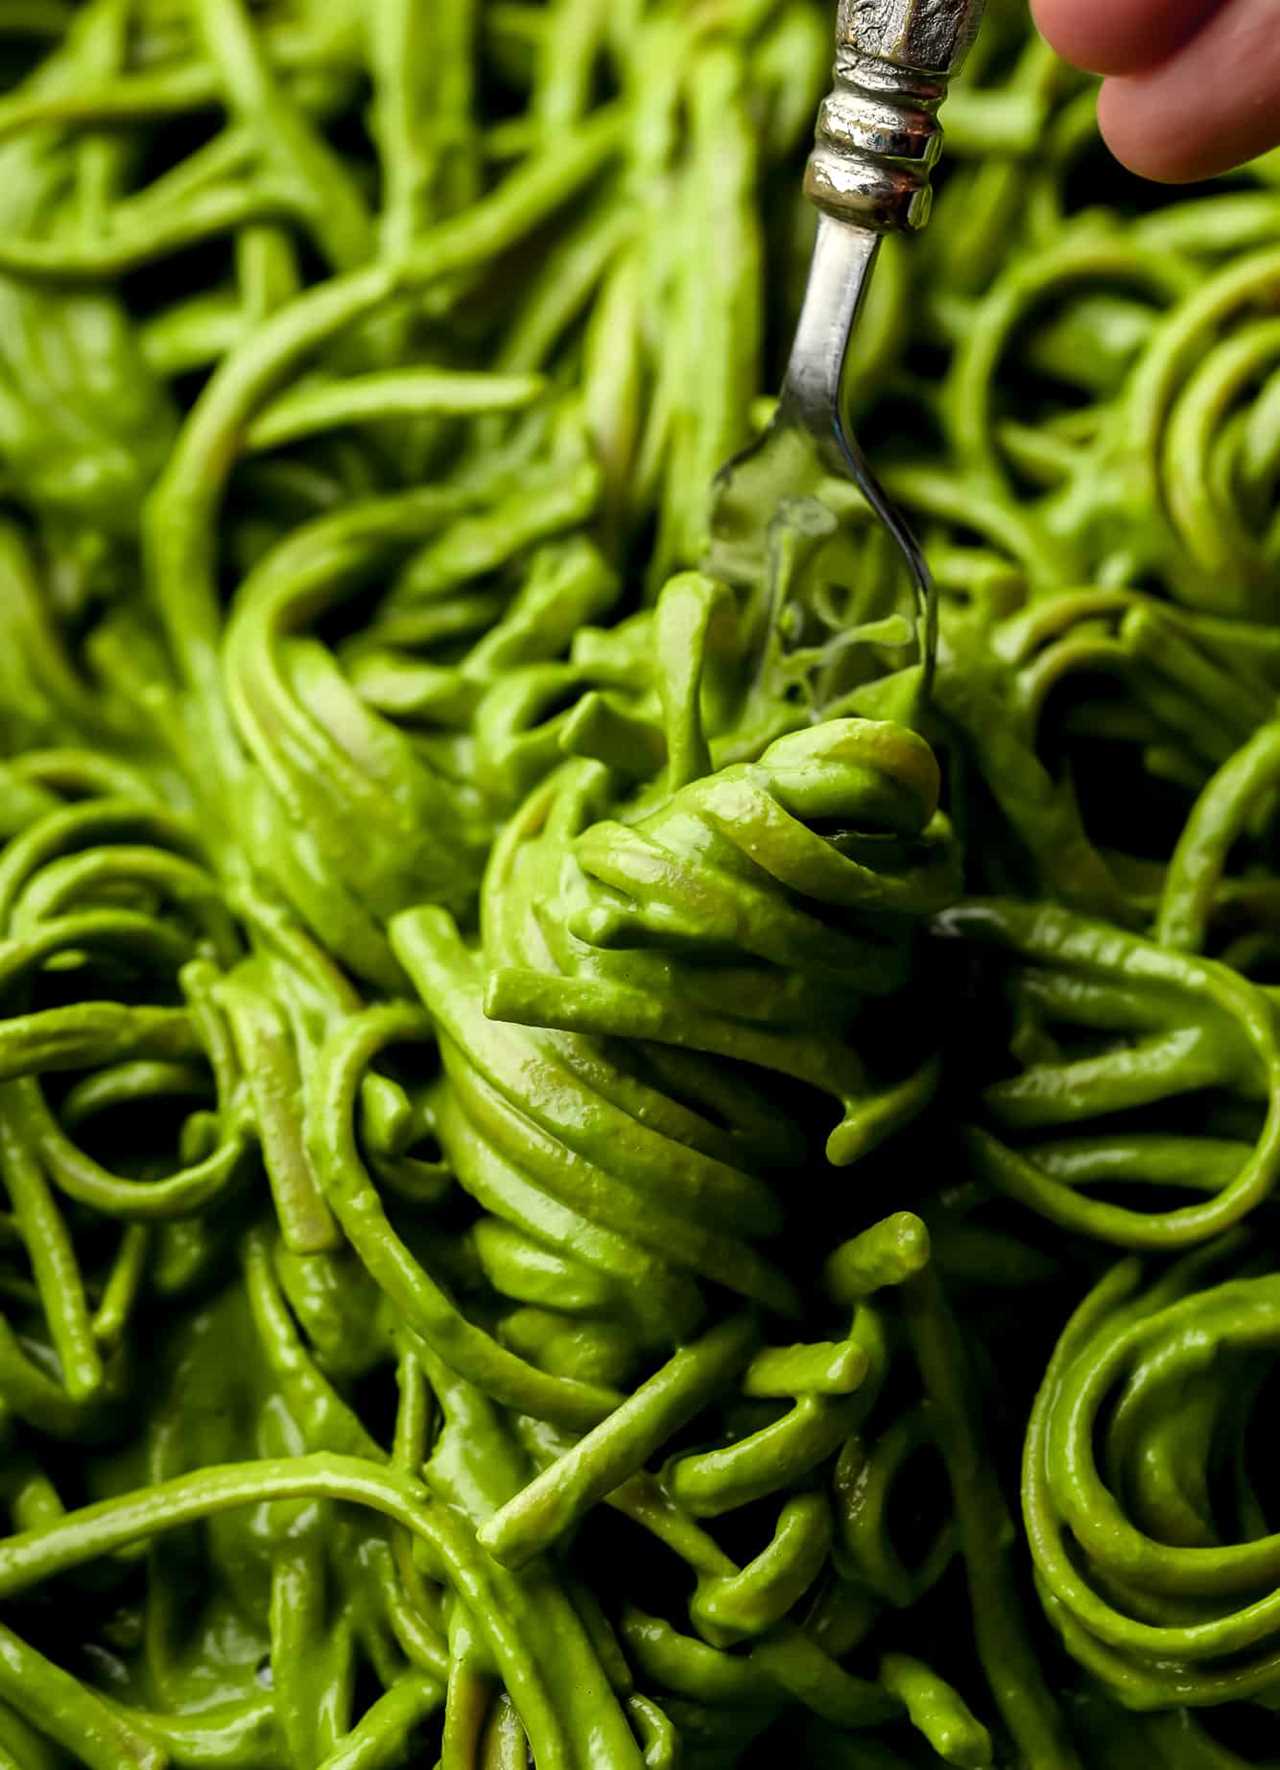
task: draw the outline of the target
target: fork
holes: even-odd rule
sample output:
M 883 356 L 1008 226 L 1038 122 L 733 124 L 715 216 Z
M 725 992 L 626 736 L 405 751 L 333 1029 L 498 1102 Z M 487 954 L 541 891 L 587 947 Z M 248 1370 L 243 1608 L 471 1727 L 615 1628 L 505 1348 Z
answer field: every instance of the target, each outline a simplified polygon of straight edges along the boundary
M 759 581 L 768 558 L 770 526 L 784 500 L 811 495 L 823 473 L 852 478 L 903 556 L 919 605 L 918 635 L 925 688 L 931 674 L 936 635 L 936 599 L 927 562 L 910 528 L 880 486 L 847 421 L 843 382 L 849 342 L 884 234 L 919 230 L 928 220 L 932 197 L 930 178 L 943 144 L 938 110 L 977 33 L 986 0 L 838 0 L 834 88 L 821 106 L 804 191 L 820 212 L 807 288 L 775 415 L 760 439 L 721 469 L 714 486 L 709 567 L 715 575 L 737 584 Z

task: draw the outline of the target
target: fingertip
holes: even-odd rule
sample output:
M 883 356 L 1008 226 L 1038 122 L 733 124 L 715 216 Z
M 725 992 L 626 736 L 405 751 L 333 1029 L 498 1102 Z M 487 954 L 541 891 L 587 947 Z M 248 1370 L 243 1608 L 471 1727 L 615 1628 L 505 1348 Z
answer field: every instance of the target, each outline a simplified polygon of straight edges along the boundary
M 1105 61 L 1105 33 L 1100 27 L 1097 7 L 1089 0 L 1082 7 L 1069 0 L 1031 0 L 1031 11 L 1036 26 L 1053 49 L 1066 60 L 1090 72 L 1101 73 L 1112 71 L 1099 63 L 1099 55 Z
M 1052 46 L 1062 57 L 1080 68 L 1100 75 L 1128 75 L 1154 66 L 1180 49 L 1212 12 L 1216 0 L 1030 0 L 1035 23 Z
M 1158 184 L 1177 184 L 1193 182 L 1207 175 L 1202 147 L 1194 132 L 1184 127 L 1168 129 L 1159 113 L 1153 115 L 1145 83 L 1131 78 L 1111 77 L 1104 81 L 1098 96 L 1098 124 L 1103 140 L 1115 159 L 1131 173 Z
M 1242 164 L 1280 143 L 1280 34 L 1276 29 L 1275 0 L 1225 0 L 1208 24 L 1182 50 L 1154 68 L 1139 74 L 1107 78 L 1099 95 L 1099 130 L 1116 158 L 1133 172 L 1156 182 L 1175 184 L 1207 179 Z

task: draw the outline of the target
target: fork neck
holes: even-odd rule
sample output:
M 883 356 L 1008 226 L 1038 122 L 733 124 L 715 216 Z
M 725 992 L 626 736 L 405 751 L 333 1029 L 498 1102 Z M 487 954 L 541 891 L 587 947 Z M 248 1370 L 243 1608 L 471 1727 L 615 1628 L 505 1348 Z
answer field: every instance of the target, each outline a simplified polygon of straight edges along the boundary
M 834 433 L 842 411 L 841 387 L 850 338 L 878 252 L 881 235 L 843 222 L 827 214 L 820 214 L 805 297 L 783 384 L 781 403 L 783 412 L 800 423 L 827 451 L 834 445 Z

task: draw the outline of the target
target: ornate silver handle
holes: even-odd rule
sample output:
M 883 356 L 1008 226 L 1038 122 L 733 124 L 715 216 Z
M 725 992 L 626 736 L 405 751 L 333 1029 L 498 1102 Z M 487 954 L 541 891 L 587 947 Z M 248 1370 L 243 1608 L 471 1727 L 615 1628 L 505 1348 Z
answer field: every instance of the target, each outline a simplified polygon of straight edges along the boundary
M 927 222 L 932 198 L 930 175 L 941 149 L 942 131 L 936 113 L 977 32 L 986 0 L 839 0 L 834 89 L 820 108 L 815 147 L 806 172 L 805 192 L 822 212 L 838 220 L 879 233 L 919 229 Z

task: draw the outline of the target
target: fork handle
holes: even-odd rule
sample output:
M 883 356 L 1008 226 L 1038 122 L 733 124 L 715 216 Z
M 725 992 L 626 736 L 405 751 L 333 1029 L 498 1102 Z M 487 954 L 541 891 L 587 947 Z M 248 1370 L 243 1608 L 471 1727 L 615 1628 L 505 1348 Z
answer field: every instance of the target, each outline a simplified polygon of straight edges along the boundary
M 822 212 L 838 220 L 879 233 L 910 231 L 925 226 L 932 200 L 930 174 L 941 150 L 942 130 L 936 114 L 977 33 L 986 0 L 839 0 L 834 88 L 820 109 L 815 146 L 806 171 L 805 192 Z

